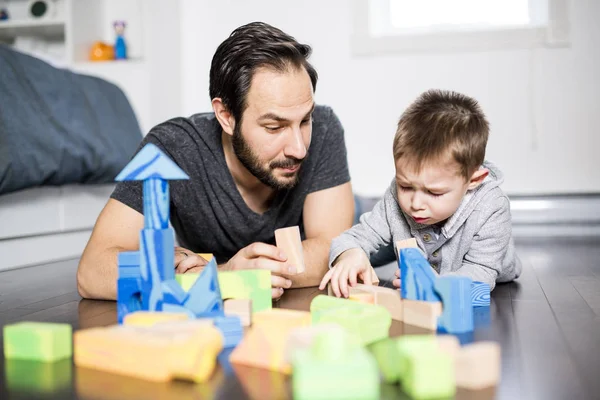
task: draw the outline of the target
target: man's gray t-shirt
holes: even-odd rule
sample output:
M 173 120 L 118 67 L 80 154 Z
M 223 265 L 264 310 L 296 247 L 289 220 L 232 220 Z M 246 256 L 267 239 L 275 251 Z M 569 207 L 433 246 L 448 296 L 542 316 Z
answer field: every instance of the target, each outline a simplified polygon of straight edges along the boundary
M 313 114 L 312 138 L 307 156 L 300 169 L 298 183 L 293 189 L 277 192 L 269 209 L 261 215 L 251 210 L 244 201 L 234 182 L 225 160 L 221 137 L 222 129 L 213 113 L 196 114 L 188 118 L 174 118 L 155 127 L 146 135 L 139 146 L 138 151 L 147 143 L 155 144 L 190 176 L 189 180 L 169 181 L 170 199 L 170 220 L 181 246 L 198 253 L 213 253 L 218 263 L 226 262 L 242 248 L 254 242 L 275 243 L 274 232 L 278 228 L 299 225 L 304 239 L 302 216 L 305 198 L 310 193 L 344 184 L 350 180 L 343 128 L 332 108 L 317 105 Z M 118 183 L 110 196 L 143 214 L 142 184 L 138 181 Z

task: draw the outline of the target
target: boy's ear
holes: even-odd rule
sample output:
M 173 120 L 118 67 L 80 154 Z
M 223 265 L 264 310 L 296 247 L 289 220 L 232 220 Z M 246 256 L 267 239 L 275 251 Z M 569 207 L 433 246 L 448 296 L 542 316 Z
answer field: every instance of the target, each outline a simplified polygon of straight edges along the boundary
M 222 102 L 221 98 L 214 98 L 211 103 L 216 117 L 220 124 L 224 132 L 231 136 L 233 136 L 234 129 L 235 125 L 235 120 L 232 114 Z
M 471 177 L 468 186 L 468 190 L 472 190 L 478 187 L 484 180 L 488 175 L 490 171 L 486 168 L 482 168 L 475 171 Z

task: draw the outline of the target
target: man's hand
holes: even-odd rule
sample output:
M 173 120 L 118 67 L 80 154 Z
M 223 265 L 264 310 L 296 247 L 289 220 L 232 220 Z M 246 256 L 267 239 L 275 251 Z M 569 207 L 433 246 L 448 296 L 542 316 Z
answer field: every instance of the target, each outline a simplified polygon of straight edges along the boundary
M 208 261 L 190 250 L 180 247 L 175 247 L 174 262 L 175 272 L 178 273 L 195 272 L 199 272 L 204 266 L 208 264 Z
M 356 286 L 358 277 L 367 285 L 372 285 L 374 278 L 374 273 L 369 260 L 365 252 L 359 248 L 354 248 L 345 251 L 338 256 L 332 267 L 323 278 L 318 289 L 323 290 L 331 279 L 331 287 L 336 297 L 343 296 L 347 298 L 349 295 L 348 283 L 352 287 Z
M 226 263 L 224 269 L 229 270 L 260 269 L 271 270 L 272 299 L 278 299 L 283 293 L 285 288 L 290 288 L 292 284 L 290 279 L 285 278 L 286 275 L 292 275 L 296 273 L 296 267 L 286 265 L 287 257 L 275 246 L 260 242 L 256 242 L 249 245 L 242 249 Z

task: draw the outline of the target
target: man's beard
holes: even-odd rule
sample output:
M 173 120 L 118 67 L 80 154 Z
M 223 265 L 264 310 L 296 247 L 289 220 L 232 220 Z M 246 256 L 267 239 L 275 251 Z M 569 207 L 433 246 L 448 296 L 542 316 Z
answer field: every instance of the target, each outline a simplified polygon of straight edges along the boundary
M 264 184 L 276 190 L 288 190 L 294 188 L 298 182 L 299 169 L 294 172 L 293 178 L 282 182 L 275 177 L 274 172 L 275 168 L 290 168 L 301 164 L 303 161 L 295 158 L 287 158 L 281 161 L 274 161 L 269 164 L 268 168 L 264 168 L 261 164 L 260 160 L 248 143 L 243 137 L 240 128 L 240 124 L 235 124 L 232 140 L 233 149 L 235 154 L 242 164 L 247 170 Z

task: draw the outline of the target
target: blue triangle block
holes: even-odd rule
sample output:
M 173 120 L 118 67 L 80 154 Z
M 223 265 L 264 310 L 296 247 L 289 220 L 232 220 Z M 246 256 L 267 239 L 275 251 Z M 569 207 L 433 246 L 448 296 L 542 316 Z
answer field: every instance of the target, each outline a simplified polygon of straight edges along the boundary
M 436 302 L 441 301 L 439 295 L 435 292 L 434 284 L 437 278 L 428 262 L 419 250 L 414 248 L 400 249 L 399 256 L 399 264 L 401 275 L 401 297 L 404 299 Z
M 441 297 L 443 302 L 443 310 L 442 314 L 438 319 L 438 327 L 449 333 L 461 333 L 473 331 L 474 327 L 473 316 L 473 307 L 471 293 L 472 279 L 464 276 L 444 276 L 437 279 L 435 283 L 435 288 Z
M 125 167 L 114 180 L 121 181 L 144 180 L 154 178 L 166 180 L 184 180 L 189 179 L 189 176 L 155 145 L 151 143 L 147 143 Z
M 162 282 L 163 301 L 163 308 L 164 304 L 183 305 L 189 294 L 183 290 L 181 286 L 175 279 L 171 279 Z
M 189 296 L 183 305 L 192 311 L 198 318 L 224 316 L 223 302 L 218 281 L 217 265 L 214 257 L 204 268 L 201 274 L 189 290 L 188 293 Z

